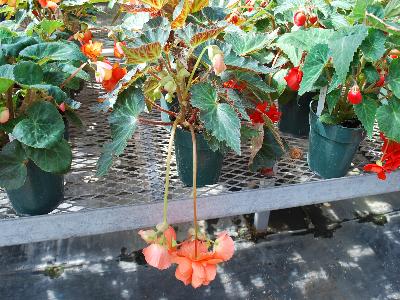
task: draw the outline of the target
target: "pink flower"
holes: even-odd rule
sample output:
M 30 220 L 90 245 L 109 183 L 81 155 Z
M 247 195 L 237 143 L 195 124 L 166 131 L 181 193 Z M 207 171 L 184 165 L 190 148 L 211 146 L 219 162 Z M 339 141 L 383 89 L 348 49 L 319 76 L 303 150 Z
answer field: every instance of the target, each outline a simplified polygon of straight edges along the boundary
M 214 253 L 214 257 L 217 257 L 222 259 L 225 261 L 229 260 L 233 255 L 234 251 L 234 243 L 232 239 L 227 233 L 228 232 L 223 232 L 218 235 L 218 237 L 214 244 L 214 249 L 213 247 Z
M 174 230 L 170 225 L 164 231 L 144 230 L 140 230 L 139 234 L 146 242 L 151 244 L 142 250 L 145 257 L 147 263 L 152 266 L 161 270 L 166 269 L 171 266 L 172 260 L 172 254 L 176 248 L 176 234 Z M 159 237 L 156 233 L 161 234 Z
M 161 270 L 162 270 L 166 269 L 170 267 L 172 262 L 171 257 L 167 248 L 167 247 L 163 246 L 159 244 L 151 244 L 151 245 L 143 249 L 143 253 L 145 257 L 147 263 L 152 266 Z
M 212 62 L 215 74 L 218 76 L 220 76 L 227 68 L 224 62 L 224 55 L 222 54 L 216 54 L 213 59 Z
M 106 61 L 105 62 L 101 61 L 97 61 L 96 64 L 96 70 L 95 74 L 96 82 L 100 83 L 104 81 L 110 80 L 112 76 L 112 70 L 113 68 L 111 64 Z
M 211 45 L 208 49 L 208 55 L 213 67 L 214 71 L 217 76 L 220 76 L 226 69 L 227 68 L 224 62 L 224 54 L 219 47 L 215 45 Z
M 10 113 L 8 108 L 0 108 L 0 124 L 3 124 L 8 122 L 10 118 Z

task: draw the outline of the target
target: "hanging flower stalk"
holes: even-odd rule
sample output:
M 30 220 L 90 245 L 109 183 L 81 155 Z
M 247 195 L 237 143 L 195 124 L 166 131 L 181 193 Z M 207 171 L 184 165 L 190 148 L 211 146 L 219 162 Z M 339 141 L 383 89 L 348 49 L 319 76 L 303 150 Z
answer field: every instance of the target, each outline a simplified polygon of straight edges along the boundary
M 197 153 L 197 135 L 204 134 L 211 149 L 221 152 L 229 148 L 241 155 L 241 140 L 251 139 L 254 135 L 241 137 L 242 129 L 258 134 L 258 128 L 263 127 L 267 133 L 273 124 L 267 116 L 254 126 L 248 113 L 257 109 L 257 104 L 267 102 L 269 97 L 265 93 L 269 88 L 258 73 L 267 74 L 270 70 L 245 53 L 240 55 L 231 50 L 239 41 L 227 33 L 223 34 L 226 27 L 217 21 L 197 21 L 193 19 L 192 23 L 185 23 L 190 13 L 201 11 L 205 4 L 186 1 L 183 6 L 176 7 L 174 14 L 158 6 L 150 4 L 154 18 L 145 23 L 142 27 L 125 33 L 121 27 L 107 29 L 114 46 L 114 57 L 119 62 L 113 65 L 102 55 L 102 45 L 93 39 L 93 35 L 83 32 L 76 33 L 75 38 L 82 43 L 82 52 L 88 57 L 96 75 L 96 79 L 108 93 L 102 96 L 100 108 L 104 111 L 111 112 L 110 121 L 112 138 L 111 142 L 105 145 L 98 163 L 98 176 L 105 175 L 112 164 L 113 159 L 123 153 L 125 147 L 139 124 L 151 126 L 171 126 L 166 163 L 163 214 L 163 221 L 154 228 L 138 232 L 148 245 L 143 251 L 147 263 L 156 268 L 163 270 L 177 264 L 175 278 L 196 288 L 208 284 L 215 278 L 217 265 L 232 258 L 235 244 L 226 232 L 220 233 L 214 241 L 199 231 L 197 220 L 197 187 L 199 183 Z M 167 218 L 171 157 L 177 130 L 190 132 L 192 143 L 193 228 L 184 242 L 177 242 L 175 230 L 169 225 Z M 270 134 L 260 135 L 266 141 L 256 158 L 256 170 L 263 168 L 264 155 L 278 159 L 283 153 L 275 147 L 269 147 Z M 122 6 L 121 10 L 130 14 L 147 8 L 138 3 Z M 163 121 L 151 120 L 143 115 L 145 111 L 157 110 L 163 114 Z M 264 110 L 269 106 L 271 113 L 277 114 L 276 107 L 269 101 Z M 246 40 L 243 34 L 240 43 L 246 48 Z M 272 159 L 268 159 L 268 167 L 275 163 Z M 242 68 L 242 60 L 246 60 L 246 68 Z M 250 49 L 252 54 L 259 49 Z

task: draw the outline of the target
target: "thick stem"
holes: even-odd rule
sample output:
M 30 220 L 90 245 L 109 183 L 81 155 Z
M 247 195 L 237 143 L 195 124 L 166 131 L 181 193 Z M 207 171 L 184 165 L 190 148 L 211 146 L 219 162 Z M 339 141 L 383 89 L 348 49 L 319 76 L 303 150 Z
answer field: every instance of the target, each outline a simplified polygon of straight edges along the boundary
M 165 181 L 164 198 L 163 219 L 163 223 L 165 224 L 167 223 L 167 219 L 168 199 L 170 170 L 170 166 L 172 153 L 172 147 L 174 142 L 175 134 L 178 123 L 178 119 L 176 119 L 173 124 L 169 141 L 168 147 L 168 151 L 166 165 L 166 177 Z
M 6 97 L 6 104 L 9 111 L 10 117 L 12 120 L 14 117 L 14 106 L 12 98 L 13 86 L 13 85 L 7 90 Z
M 193 150 L 193 214 L 194 230 L 195 234 L 194 238 L 195 242 L 195 257 L 197 257 L 197 244 L 198 234 L 197 213 L 197 153 L 196 136 L 194 130 L 194 128 L 192 124 L 190 124 L 190 129 L 192 138 Z

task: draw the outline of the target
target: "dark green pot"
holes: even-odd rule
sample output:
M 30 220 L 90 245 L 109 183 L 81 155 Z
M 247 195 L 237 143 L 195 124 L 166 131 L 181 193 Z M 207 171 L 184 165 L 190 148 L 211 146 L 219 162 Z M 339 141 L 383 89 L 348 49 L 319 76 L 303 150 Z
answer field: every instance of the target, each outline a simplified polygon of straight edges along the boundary
M 364 139 L 366 134 L 364 129 L 360 128 L 348 128 L 338 125 L 328 125 L 321 122 L 315 112 L 311 108 L 310 113 L 310 126 L 309 143 L 308 162 L 310 169 L 318 174 L 325 179 L 341 177 L 346 175 L 353 159 L 358 149 L 360 142 Z M 313 107 L 312 102 L 311 107 Z
M 279 128 L 281 132 L 291 134 L 295 136 L 301 137 L 308 136 L 310 127 L 309 122 L 310 104 L 315 93 L 306 93 L 300 97 L 296 92 L 286 90 L 279 98 L 279 108 L 282 113 L 280 122 L 279 123 Z
M 25 183 L 21 188 L 14 190 L 7 190 L 8 197 L 14 209 L 18 214 L 27 215 L 39 215 L 46 214 L 54 210 L 64 199 L 64 176 L 50 173 L 43 171 L 32 162 L 30 161 L 27 166 L 27 177 Z
M 223 160 L 223 155 L 218 151 L 215 152 L 211 150 L 207 142 L 202 134 L 196 134 L 197 160 L 197 186 L 200 187 L 217 183 L 221 172 Z M 189 131 L 177 128 L 175 138 L 175 151 L 178 173 L 181 180 L 186 186 L 193 186 L 193 165 L 192 161 L 193 155 L 193 150 L 191 134 Z

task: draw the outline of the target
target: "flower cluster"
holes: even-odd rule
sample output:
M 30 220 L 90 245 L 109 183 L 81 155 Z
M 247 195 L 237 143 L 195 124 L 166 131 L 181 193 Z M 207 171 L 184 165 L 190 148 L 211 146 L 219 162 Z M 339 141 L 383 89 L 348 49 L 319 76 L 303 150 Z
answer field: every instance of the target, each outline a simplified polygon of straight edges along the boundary
M 175 275 L 177 279 L 181 281 L 186 285 L 190 284 L 195 288 L 209 284 L 216 276 L 216 270 L 217 264 L 228 260 L 233 256 L 234 250 L 234 244 L 232 238 L 225 232 L 220 233 L 215 241 L 207 240 L 204 236 L 200 239 L 196 239 L 192 236 L 180 244 L 176 243 L 176 233 L 172 227 L 161 224 L 157 226 L 157 231 L 151 230 L 139 231 L 139 235 L 150 245 L 142 250 L 148 264 L 161 270 L 167 269 L 173 264 L 177 264 Z
M 268 117 L 273 123 L 279 122 L 282 113 L 280 112 L 275 104 L 269 104 L 268 102 L 264 102 L 262 103 L 258 103 L 256 107 L 256 110 L 251 114 L 249 116 L 252 121 L 253 124 L 263 124 L 264 122 L 264 115 Z
M 378 178 L 382 180 L 386 180 L 386 174 L 396 170 L 400 167 L 400 143 L 395 142 L 390 140 L 385 137 L 383 133 L 381 133 L 380 136 L 384 143 L 383 144 L 382 149 L 383 155 L 381 159 L 374 164 L 368 164 L 364 167 L 364 171 L 377 173 Z

